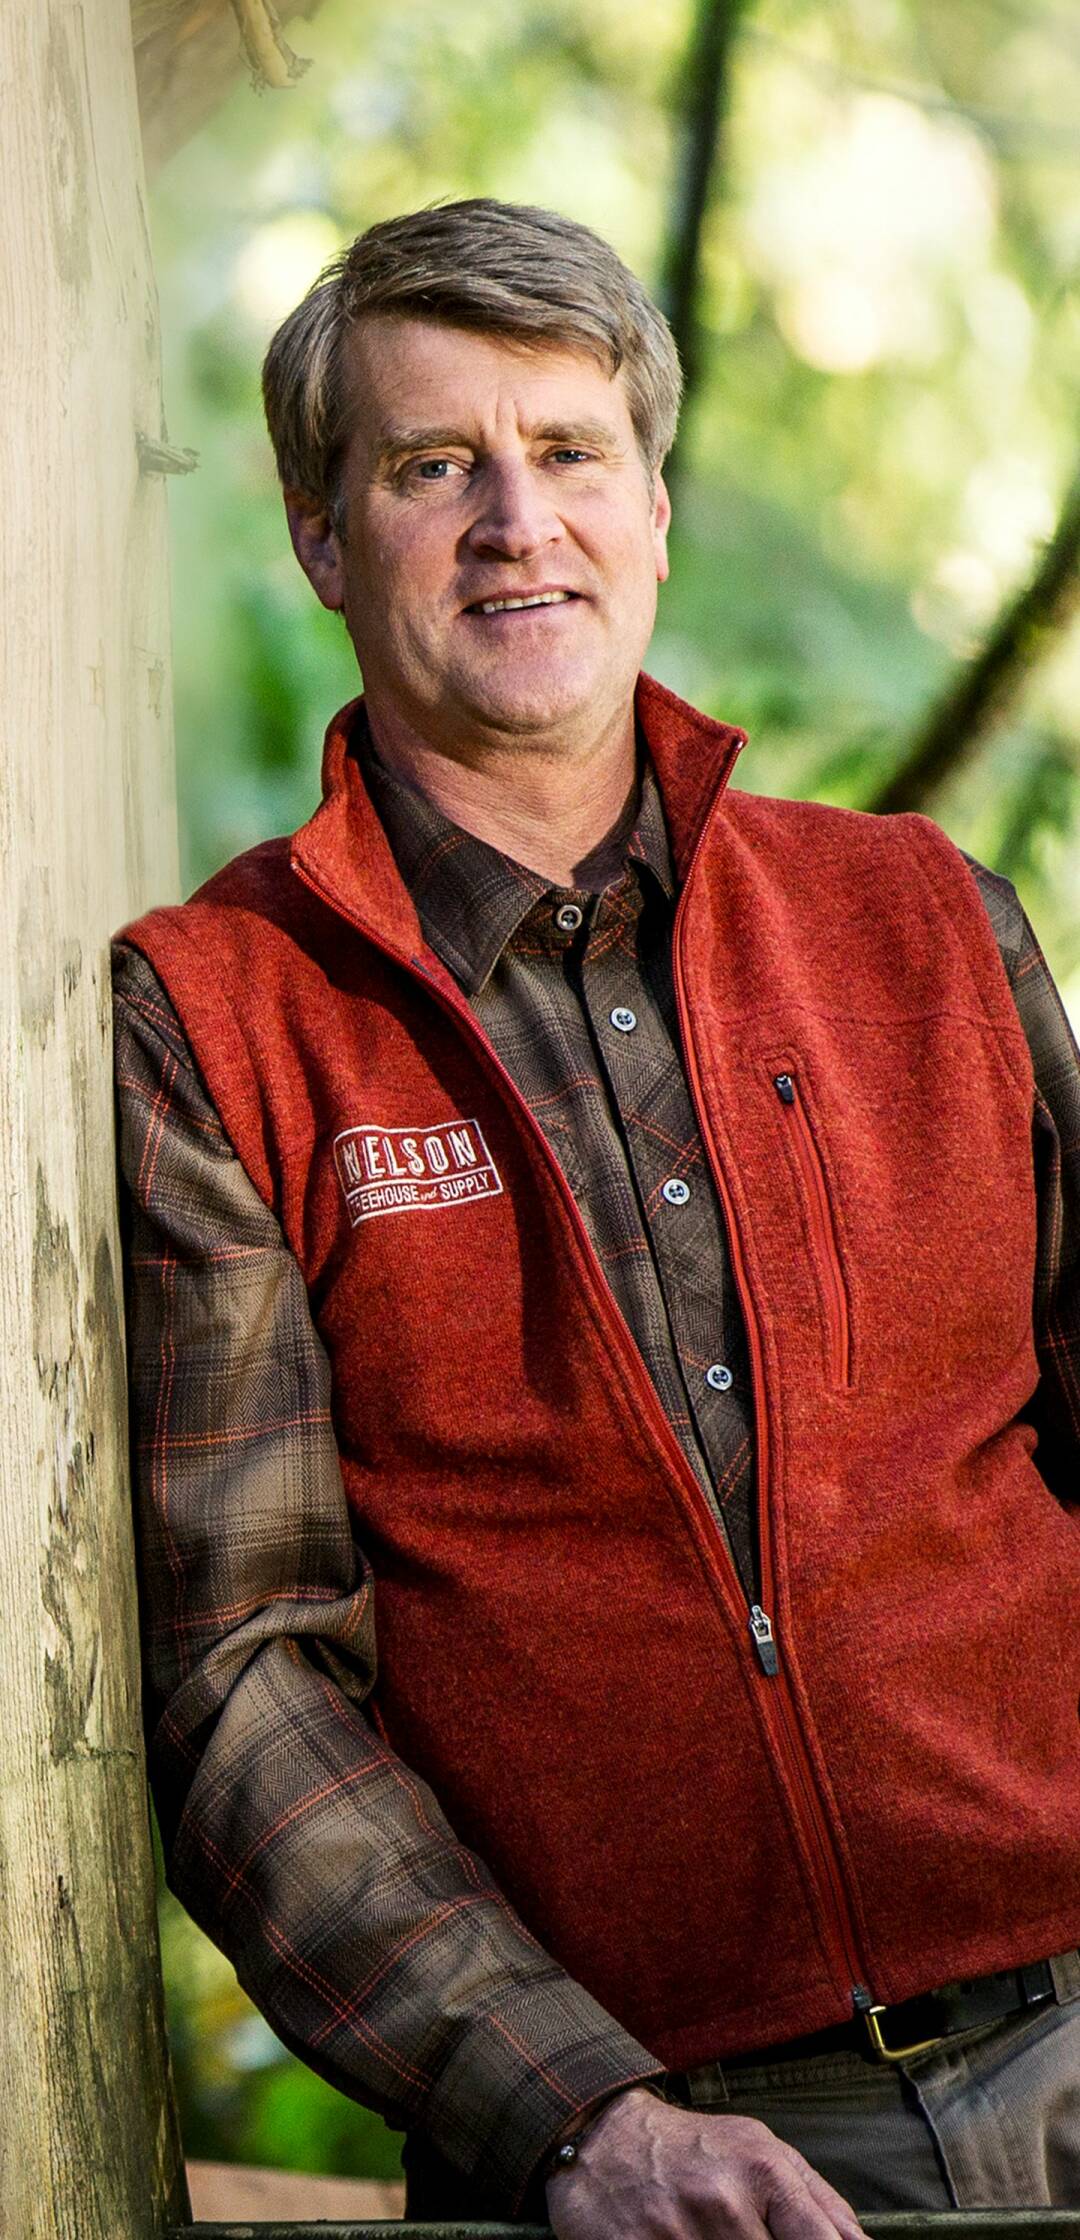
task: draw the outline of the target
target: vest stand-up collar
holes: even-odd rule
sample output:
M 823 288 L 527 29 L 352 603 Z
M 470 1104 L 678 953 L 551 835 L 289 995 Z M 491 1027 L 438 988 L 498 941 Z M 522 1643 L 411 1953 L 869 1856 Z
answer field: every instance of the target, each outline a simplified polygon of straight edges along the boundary
M 310 820 L 295 833 L 289 854 L 293 868 L 348 917 L 361 920 L 381 943 L 412 959 L 425 946 L 416 909 L 401 878 L 388 841 L 366 787 L 354 743 L 363 712 L 363 697 L 352 700 L 332 719 L 325 737 L 322 766 L 322 803 Z M 635 710 L 660 786 L 677 875 L 681 884 L 709 810 L 723 793 L 747 735 L 739 729 L 708 718 L 642 672 L 635 692 Z

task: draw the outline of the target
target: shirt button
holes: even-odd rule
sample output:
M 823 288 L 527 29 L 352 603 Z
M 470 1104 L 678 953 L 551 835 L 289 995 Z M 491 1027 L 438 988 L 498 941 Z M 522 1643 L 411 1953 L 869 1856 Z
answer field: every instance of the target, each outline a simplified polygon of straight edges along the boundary
M 560 931 L 569 934 L 575 933 L 580 927 L 583 921 L 582 909 L 571 903 L 560 906 L 555 913 L 555 924 Z
M 662 1196 L 671 1205 L 683 1205 L 688 1201 L 691 1195 L 690 1186 L 683 1180 L 679 1178 L 671 1178 L 662 1185 Z
M 713 1390 L 724 1392 L 729 1390 L 733 1381 L 732 1373 L 727 1366 L 719 1363 L 712 1363 L 705 1372 L 705 1383 Z
M 619 1031 L 623 1033 L 630 1033 L 636 1028 L 637 1022 L 636 1014 L 629 1007 L 617 1006 L 610 1012 L 610 1023 Z

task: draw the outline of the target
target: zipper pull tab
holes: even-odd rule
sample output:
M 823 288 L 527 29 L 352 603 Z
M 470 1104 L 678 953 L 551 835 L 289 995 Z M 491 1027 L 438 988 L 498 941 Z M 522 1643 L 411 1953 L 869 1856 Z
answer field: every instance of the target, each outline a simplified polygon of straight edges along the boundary
M 760 1605 L 756 1603 L 751 1606 L 749 1624 L 758 1658 L 764 1672 L 769 1676 L 775 1676 L 778 1672 L 778 1657 L 771 1620 Z
M 774 1085 L 778 1092 L 782 1102 L 787 1105 L 793 1105 L 795 1101 L 795 1087 L 792 1077 L 787 1073 L 782 1073 L 774 1077 Z

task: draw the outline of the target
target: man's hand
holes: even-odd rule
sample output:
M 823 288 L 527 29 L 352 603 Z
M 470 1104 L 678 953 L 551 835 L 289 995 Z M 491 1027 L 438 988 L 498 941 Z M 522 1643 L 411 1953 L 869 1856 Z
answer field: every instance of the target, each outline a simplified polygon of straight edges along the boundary
M 762 2240 L 766 2231 L 777 2240 L 859 2240 L 862 2231 L 850 2205 L 798 2155 L 757 2120 L 721 2113 L 702 2113 L 668 2105 L 649 2092 L 633 2088 L 612 2101 L 588 2131 L 575 2164 L 554 2174 L 547 2184 L 548 2214 L 557 2240 Z

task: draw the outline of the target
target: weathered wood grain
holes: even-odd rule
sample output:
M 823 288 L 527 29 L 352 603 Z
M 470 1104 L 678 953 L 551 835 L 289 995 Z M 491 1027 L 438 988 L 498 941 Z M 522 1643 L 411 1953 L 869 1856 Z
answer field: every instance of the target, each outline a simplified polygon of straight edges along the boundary
M 0 9 L 0 87 L 4 225 L 0 267 L 0 822 L 3 965 L 0 974 L 0 1326 L 5 1366 L 0 1553 L 0 2230 L 12 2240 L 149 2240 L 187 2210 L 166 2076 L 138 1688 L 138 1657 L 128 1489 L 121 1290 L 113 1174 L 108 933 L 131 913 L 176 889 L 163 480 L 139 472 L 137 434 L 162 440 L 156 306 L 146 233 L 128 0 L 23 0 Z

